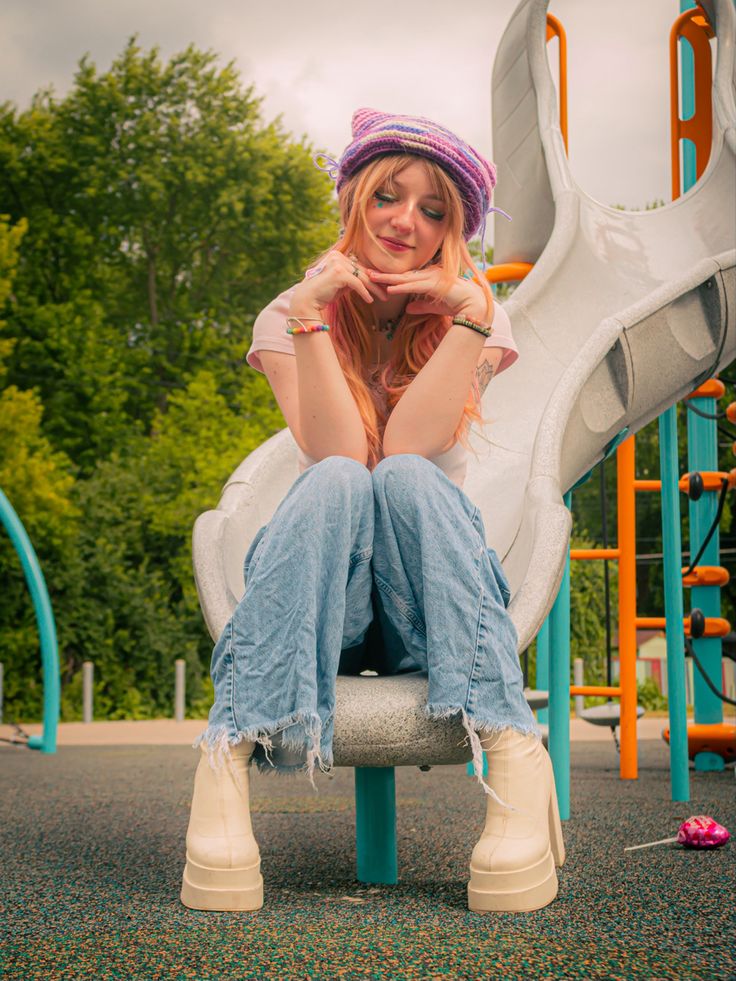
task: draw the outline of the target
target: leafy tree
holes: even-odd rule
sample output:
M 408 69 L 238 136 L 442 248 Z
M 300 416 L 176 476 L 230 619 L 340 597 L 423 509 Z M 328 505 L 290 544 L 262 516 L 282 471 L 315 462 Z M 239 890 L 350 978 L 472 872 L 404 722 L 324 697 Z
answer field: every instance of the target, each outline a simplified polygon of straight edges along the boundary
M 53 602 L 56 587 L 73 539 L 78 513 L 71 499 L 74 480 L 69 459 L 62 453 L 54 450 L 41 431 L 43 407 L 36 393 L 11 385 L 0 389 L 0 486 L 21 520 L 37 554 Z M 40 682 L 40 648 L 35 617 L 20 559 L 3 530 L 0 534 L 0 580 L 3 584 L 0 612 L 0 656 L 10 670 L 6 671 L 5 698 L 12 711 L 20 701 L 40 715 L 42 698 Z M 20 243 L 25 229 L 25 221 L 12 228 L 4 217 L 0 219 L 0 308 L 11 295 Z M 14 340 L 0 340 L 0 387 L 5 381 L 5 361 L 11 355 Z
M 155 409 L 164 409 L 170 392 L 181 388 L 204 365 L 213 372 L 230 405 L 237 410 L 262 397 L 264 380 L 240 368 L 254 317 L 272 298 L 299 278 L 311 258 L 328 244 L 338 228 L 329 182 L 312 165 L 307 144 L 290 142 L 277 121 L 263 126 L 253 86 L 244 89 L 232 64 L 217 70 L 213 53 L 190 48 L 162 65 L 156 48 L 143 53 L 133 37 L 109 71 L 100 75 L 86 57 L 81 60 L 72 91 L 58 102 L 48 90 L 37 93 L 29 110 L 18 113 L 7 103 L 0 108 L 0 210 L 28 223 L 6 335 L 18 338 L 8 364 L 9 381 L 23 388 L 37 387 L 47 411 L 43 427 L 58 447 L 69 453 L 87 475 L 125 439 L 122 431 L 148 432 Z

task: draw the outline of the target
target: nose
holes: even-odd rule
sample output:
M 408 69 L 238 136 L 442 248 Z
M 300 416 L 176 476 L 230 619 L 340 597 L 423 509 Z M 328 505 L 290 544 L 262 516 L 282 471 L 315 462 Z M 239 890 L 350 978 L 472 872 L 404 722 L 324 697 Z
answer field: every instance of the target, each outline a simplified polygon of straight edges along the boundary
M 413 228 L 414 220 L 414 211 L 415 205 L 410 202 L 405 202 L 397 209 L 394 212 L 391 219 L 391 224 L 397 231 L 408 232 Z

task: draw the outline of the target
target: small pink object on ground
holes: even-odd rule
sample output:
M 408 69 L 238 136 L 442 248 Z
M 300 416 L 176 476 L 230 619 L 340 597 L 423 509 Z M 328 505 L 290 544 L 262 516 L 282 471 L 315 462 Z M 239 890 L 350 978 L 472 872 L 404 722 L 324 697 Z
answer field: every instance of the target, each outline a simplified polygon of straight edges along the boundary
M 677 836 L 677 842 L 689 848 L 705 849 L 718 847 L 725 844 L 731 838 L 728 830 L 709 816 L 700 815 L 691 817 L 680 825 Z

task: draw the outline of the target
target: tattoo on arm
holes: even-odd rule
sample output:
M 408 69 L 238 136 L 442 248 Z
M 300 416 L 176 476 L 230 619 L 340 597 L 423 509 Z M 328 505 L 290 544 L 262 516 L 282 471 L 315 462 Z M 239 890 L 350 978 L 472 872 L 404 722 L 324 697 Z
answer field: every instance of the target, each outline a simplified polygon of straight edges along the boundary
M 480 395 L 482 396 L 491 380 L 494 373 L 494 367 L 489 361 L 483 361 L 476 369 L 476 374 Z

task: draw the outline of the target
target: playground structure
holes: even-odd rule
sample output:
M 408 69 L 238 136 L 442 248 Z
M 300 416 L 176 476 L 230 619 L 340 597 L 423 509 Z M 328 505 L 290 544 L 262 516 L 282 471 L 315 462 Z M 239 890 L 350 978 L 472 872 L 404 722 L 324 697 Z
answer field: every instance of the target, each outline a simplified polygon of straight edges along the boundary
M 718 473 L 715 400 L 724 395 L 724 383 L 712 378 L 686 396 L 684 403 L 688 408 L 688 449 L 689 473 L 680 478 L 677 486 L 690 497 L 691 556 L 703 544 L 703 565 L 680 570 L 680 511 L 677 496 L 662 489 L 662 480 L 637 480 L 635 472 L 635 438 L 628 427 L 616 435 L 606 450 L 605 457 L 617 451 L 618 547 L 570 551 L 570 560 L 615 560 L 619 567 L 619 646 L 621 673 L 619 686 L 573 686 L 566 695 L 600 695 L 621 701 L 583 711 L 583 717 L 596 724 L 621 725 L 621 778 L 637 778 L 636 718 L 644 711 L 636 707 L 636 631 L 638 627 L 667 628 L 669 665 L 677 686 L 673 697 L 683 705 L 677 713 L 685 726 L 682 631 L 676 625 L 681 622 L 695 649 L 699 671 L 703 659 L 711 687 L 699 673 L 696 678 L 695 720 L 711 726 L 709 731 L 697 729 L 697 741 L 719 746 L 721 751 L 695 753 L 696 769 L 723 769 L 724 758 L 733 754 L 733 727 L 724 727 L 721 702 L 712 690 L 720 678 L 721 640 L 731 625 L 720 616 L 720 589 L 729 582 L 729 573 L 718 565 L 718 523 L 725 493 L 736 484 L 736 473 Z M 692 6 L 677 17 L 670 32 L 670 121 L 673 201 L 693 186 L 706 170 L 714 143 L 711 97 L 712 62 L 709 41 L 715 34 L 703 7 Z M 636 616 L 636 493 L 667 492 L 663 505 L 663 532 L 666 540 L 669 618 Z M 537 636 L 537 689 L 549 686 L 550 630 L 561 663 L 569 663 L 569 569 L 567 565 L 555 606 Z M 566 37 L 560 21 L 548 14 L 546 40 L 559 39 L 559 116 L 561 137 L 567 152 Z M 677 425 L 674 407 L 660 418 L 661 465 L 671 475 L 677 471 Z M 533 269 L 529 253 L 511 253 L 512 262 L 500 263 L 487 273 L 493 283 L 523 280 Z M 673 799 L 688 799 L 687 755 L 679 727 L 672 762 Z M 503 247 L 518 250 L 520 234 L 501 225 L 495 256 L 504 259 Z M 563 762 L 569 752 L 569 743 L 555 746 L 556 772 L 565 780 L 569 771 Z M 679 579 L 682 572 L 682 585 L 693 588 L 691 616 L 682 618 L 682 590 Z M 505 65 L 496 60 L 493 91 L 497 93 Z M 683 37 L 682 68 L 678 67 L 678 43 Z M 576 488 L 591 476 L 590 470 L 575 483 Z M 564 708 L 560 691 L 559 734 Z M 538 716 L 545 723 L 549 712 L 542 708 Z M 568 490 L 564 503 L 570 509 L 572 494 Z M 689 729 L 691 744 L 696 739 L 695 729 Z M 720 492 L 720 508 L 713 493 Z M 683 167 L 679 164 L 682 145 Z
M 712 30 L 719 41 L 714 80 L 707 72 L 708 116 L 712 92 L 712 130 L 697 139 L 702 150 L 689 185 L 687 152 L 684 193 L 666 207 L 649 212 L 620 212 L 591 199 L 573 180 L 566 158 L 566 82 L 561 71 L 559 111 L 547 60 L 546 41 L 556 35 L 564 57 L 564 30 L 546 11 L 548 0 L 524 0 L 514 13 L 500 43 L 493 70 L 493 138 L 499 177 L 496 204 L 514 216 L 513 224 L 496 223 L 495 265 L 488 279 L 521 283 L 506 305 L 521 355 L 515 370 L 496 378 L 485 395 L 484 414 L 495 418 L 489 442 L 477 441 L 480 459 L 469 458 L 465 492 L 479 506 L 491 544 L 501 558 L 512 589 L 511 612 L 523 651 L 540 632 L 539 648 L 548 647 L 549 741 L 562 819 L 569 817 L 569 697 L 588 692 L 569 685 L 569 549 L 571 493 L 600 461 L 616 451 L 629 508 L 619 512 L 619 546 L 606 557 L 618 561 L 622 580 L 636 564 L 633 496 L 638 489 L 634 471 L 634 433 L 659 416 L 662 439 L 662 500 L 666 523 L 665 562 L 670 572 L 666 610 L 673 799 L 688 800 L 682 597 L 674 405 L 690 395 L 701 412 L 713 414 L 712 377 L 736 356 L 734 228 L 736 121 L 733 93 L 735 14 L 730 0 L 704 0 L 702 12 L 686 16 L 683 31 Z M 392 677 L 337 677 L 334 740 L 334 765 L 355 767 L 359 881 L 397 882 L 394 766 L 467 763 L 469 754 L 460 720 L 433 721 L 422 718 L 427 681 L 417 674 Z M 256 532 L 269 520 L 298 474 L 297 445 L 286 428 L 249 455 L 228 480 L 217 508 L 200 516 L 194 528 L 194 568 L 203 614 L 213 640 L 219 636 L 244 590 L 243 558 Z M 594 691 L 620 699 L 622 777 L 636 778 L 636 686 L 630 638 L 636 627 L 636 611 L 629 598 L 619 612 L 629 640 L 622 639 L 620 685 Z M 59 709 L 58 668 L 50 607 L 40 617 L 45 685 L 44 735 L 29 747 L 54 753 Z M 706 633 L 716 590 L 701 569 L 693 598 L 704 615 L 703 658 L 710 673 L 718 635 Z M 702 118 L 703 70 L 696 74 L 696 98 Z M 547 694 L 530 693 L 531 706 L 544 711 Z M 705 475 L 717 469 L 698 460 L 690 466 Z M 703 526 L 691 518 L 694 542 Z M 713 511 L 714 494 L 706 491 L 704 502 Z M 32 561 L 24 567 L 32 590 Z M 23 536 L 10 529 L 17 548 Z M 695 434 L 692 447 L 707 443 Z M 703 560 L 718 568 L 709 551 Z M 18 552 L 33 553 L 29 541 Z

